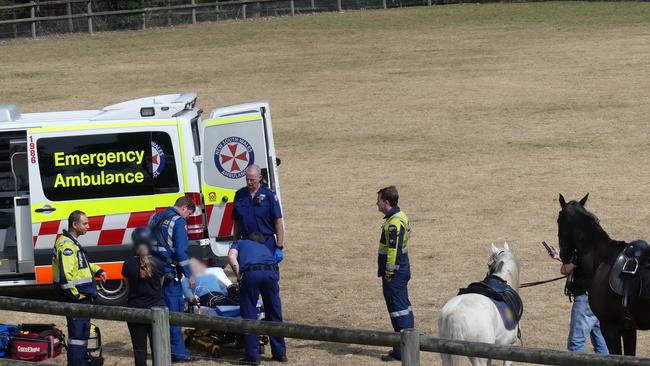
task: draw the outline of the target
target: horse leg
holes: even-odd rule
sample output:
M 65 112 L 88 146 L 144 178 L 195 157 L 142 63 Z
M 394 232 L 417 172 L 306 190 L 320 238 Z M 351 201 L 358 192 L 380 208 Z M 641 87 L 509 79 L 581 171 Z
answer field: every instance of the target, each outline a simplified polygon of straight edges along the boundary
M 636 329 L 632 328 L 623 330 L 623 341 L 624 355 L 635 356 L 636 354 L 636 350 L 637 334 Z
M 601 330 L 606 343 L 610 354 L 621 355 L 622 353 L 621 336 L 622 338 L 622 325 L 614 323 L 608 322 L 601 322 Z

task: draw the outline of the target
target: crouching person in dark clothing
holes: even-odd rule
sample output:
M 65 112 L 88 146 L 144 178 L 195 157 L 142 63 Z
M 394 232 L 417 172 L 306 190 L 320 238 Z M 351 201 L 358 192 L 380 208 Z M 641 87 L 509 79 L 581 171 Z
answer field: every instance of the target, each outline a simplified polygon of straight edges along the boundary
M 122 274 L 129 289 L 127 307 L 147 309 L 166 306 L 162 296 L 162 286 L 164 279 L 164 267 L 162 262 L 149 254 L 152 237 L 148 228 L 137 228 L 132 235 L 134 252 L 135 256 L 124 262 Z M 152 350 L 152 331 L 151 324 L 135 323 L 128 322 L 128 328 L 131 336 L 136 366 L 147 366 L 147 343 L 149 343 Z
M 274 254 L 264 244 L 264 237 L 260 232 L 250 234 L 249 240 L 238 240 L 233 243 L 228 254 L 228 260 L 240 283 L 240 311 L 243 319 L 257 319 L 257 302 L 261 294 L 267 321 L 282 322 L 282 314 L 279 290 L 279 277 L 278 268 Z M 260 363 L 258 336 L 253 334 L 244 334 L 246 358 L 241 361 L 255 365 Z M 287 362 L 285 342 L 283 337 L 269 337 L 272 351 L 272 359 L 277 362 Z

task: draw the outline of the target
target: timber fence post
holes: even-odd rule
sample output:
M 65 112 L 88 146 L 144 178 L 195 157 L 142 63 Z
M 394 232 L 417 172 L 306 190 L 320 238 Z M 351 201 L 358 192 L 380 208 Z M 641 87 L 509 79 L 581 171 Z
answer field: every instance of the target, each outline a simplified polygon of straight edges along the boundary
M 341 0 L 337 0 L 337 7 L 339 12 L 342 12 L 343 11 L 342 6 L 342 2 Z
M 294 16 L 295 14 L 295 2 L 296 1 L 292 0 L 290 2 L 290 12 L 291 16 Z
M 87 3 L 87 11 L 88 31 L 90 35 L 94 34 L 93 29 L 92 10 L 92 1 L 89 0 Z
M 196 8 L 196 0 L 191 0 L 191 4 L 193 5 L 192 10 L 192 24 L 196 24 L 196 13 L 197 15 Z
M 311 4 L 311 9 L 312 13 L 315 13 L 316 8 L 315 7 L 315 0 L 311 0 L 310 6 Z
M 30 18 L 32 18 L 31 27 L 32 38 L 36 38 L 36 33 L 35 8 L 36 7 L 35 3 L 32 3 L 32 5 L 30 8 Z
M 382 0 L 382 8 L 385 9 L 387 8 L 387 2 L 386 0 Z
M 154 307 L 152 310 L 153 319 L 152 320 L 152 342 L 153 340 L 152 354 L 153 366 L 171 366 L 170 334 L 169 311 L 166 307 Z
M 68 17 L 68 24 L 69 32 L 73 32 L 74 30 L 74 25 L 72 17 L 72 8 L 70 0 L 68 0 L 66 3 L 66 9 Z
M 401 362 L 402 366 L 420 366 L 420 334 L 418 330 L 414 329 L 405 329 L 400 332 L 401 334 L 401 351 L 402 355 Z
M 247 5 L 248 4 L 244 3 L 242 5 L 242 18 L 245 20 L 247 17 L 247 13 L 246 15 L 247 9 Z

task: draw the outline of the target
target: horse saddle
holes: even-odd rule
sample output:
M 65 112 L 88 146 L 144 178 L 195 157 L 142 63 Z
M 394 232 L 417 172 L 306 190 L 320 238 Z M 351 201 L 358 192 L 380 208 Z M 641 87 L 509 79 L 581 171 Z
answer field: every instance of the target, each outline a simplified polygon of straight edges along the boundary
M 610 271 L 609 280 L 610 288 L 617 294 L 623 297 L 623 305 L 626 307 L 630 299 L 639 298 L 650 298 L 650 271 L 648 269 L 650 262 L 650 246 L 644 241 L 639 240 L 631 243 L 620 252 Z
M 507 329 L 511 330 L 515 328 L 523 314 L 523 303 L 519 294 L 502 279 L 493 275 L 488 275 L 483 281 L 472 283 L 466 288 L 460 289 L 458 295 L 469 294 L 479 294 L 490 298 L 496 305 Z

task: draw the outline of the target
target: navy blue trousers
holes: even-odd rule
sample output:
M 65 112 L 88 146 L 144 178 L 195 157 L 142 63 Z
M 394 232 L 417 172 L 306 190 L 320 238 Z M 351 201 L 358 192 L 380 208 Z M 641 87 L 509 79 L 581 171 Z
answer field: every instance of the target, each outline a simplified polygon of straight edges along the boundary
M 87 345 L 90 334 L 90 318 L 84 318 L 67 316 L 66 318 L 67 322 L 68 334 L 67 365 L 70 366 L 85 366 L 86 364 Z M 89 297 L 84 299 L 76 302 L 76 303 L 87 304 L 93 303 Z
M 180 282 L 175 281 L 171 281 L 163 287 L 163 291 L 164 301 L 170 312 L 183 312 L 184 310 L 185 302 Z M 171 345 L 172 361 L 181 361 L 188 358 L 189 353 L 185 345 L 181 326 L 170 326 L 170 341 Z
M 407 285 L 410 278 L 410 273 L 395 273 L 391 281 L 382 280 L 383 293 L 386 303 L 392 325 L 395 332 L 398 332 L 404 329 L 414 328 L 414 318 L 411 303 L 408 297 L 408 292 Z M 393 356 L 401 360 L 401 351 L 400 347 L 393 347 Z
M 264 304 L 265 320 L 277 322 L 282 322 L 282 316 L 281 303 L 279 291 L 279 275 L 277 271 L 271 270 L 264 270 L 260 271 L 248 271 L 243 273 L 242 280 L 240 286 L 240 310 L 242 318 L 247 319 L 257 319 L 257 304 L 260 294 Z M 259 352 L 258 335 L 252 334 L 245 334 L 244 339 L 246 351 L 246 358 L 250 360 L 259 360 Z M 281 357 L 286 355 L 286 349 L 284 337 L 277 337 L 271 336 L 270 343 L 273 356 Z

